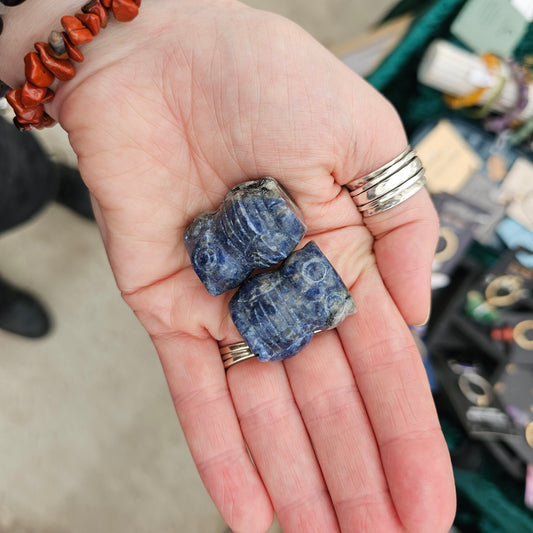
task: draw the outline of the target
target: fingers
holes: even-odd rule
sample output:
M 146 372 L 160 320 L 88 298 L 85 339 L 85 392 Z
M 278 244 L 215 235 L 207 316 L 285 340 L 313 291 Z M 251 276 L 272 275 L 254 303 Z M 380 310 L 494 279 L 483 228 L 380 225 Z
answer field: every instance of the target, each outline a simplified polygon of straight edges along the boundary
M 352 292 L 359 310 L 356 316 L 348 319 L 338 328 L 342 342 L 348 356 L 376 438 L 389 489 L 401 522 L 409 533 L 447 532 L 453 520 L 455 505 L 454 488 L 449 456 L 441 431 L 421 359 L 410 334 L 381 281 L 376 269 L 369 269 L 359 279 Z
M 396 533 L 402 530 L 389 490 L 371 425 L 352 373 L 337 334 L 333 332 L 325 332 L 315 336 L 311 343 L 301 354 L 285 362 L 292 389 L 311 439 L 333 502 L 342 531 Z
M 247 361 L 228 369 L 228 380 L 241 427 L 252 456 L 270 496 L 283 531 L 294 533 L 334 533 L 339 531 L 336 516 L 312 445 L 294 399 L 283 365 L 279 363 L 262 363 L 258 361 Z
M 216 341 L 181 335 L 154 338 L 154 343 L 158 351 L 176 410 L 194 460 L 200 475 L 210 495 L 221 514 L 235 533 L 264 533 L 270 526 L 273 516 L 271 503 L 262 482 L 249 457 L 227 385 L 225 374 Z
M 430 281 L 431 275 L 431 267 L 438 237 L 438 218 L 427 191 L 423 190 L 394 208 L 374 216 L 367 217 L 364 222 L 375 238 L 374 251 L 381 276 L 396 305 L 408 324 L 419 325 L 426 323 L 429 317 L 431 297 Z

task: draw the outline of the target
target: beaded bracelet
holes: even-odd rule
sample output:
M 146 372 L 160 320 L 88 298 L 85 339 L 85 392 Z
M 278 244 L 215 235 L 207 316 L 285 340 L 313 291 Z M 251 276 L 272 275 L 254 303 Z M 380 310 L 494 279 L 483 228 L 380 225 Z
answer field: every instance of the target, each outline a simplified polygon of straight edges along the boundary
M 73 62 L 81 62 L 85 59 L 78 46 L 88 43 L 99 33 L 100 29 L 107 27 L 110 11 L 116 20 L 123 22 L 131 21 L 137 16 L 142 0 L 91 0 L 74 16 L 62 16 L 61 21 L 64 31 L 52 31 L 47 42 L 38 42 L 34 44 L 35 50 L 28 53 L 24 58 L 26 80 L 21 88 L 13 89 L 7 93 L 6 99 L 15 112 L 14 125 L 22 131 L 28 131 L 33 127 L 39 129 L 53 125 L 56 121 L 44 111 L 44 104 L 52 100 L 56 94 L 49 88 L 56 79 L 60 81 L 69 81 L 77 74 Z

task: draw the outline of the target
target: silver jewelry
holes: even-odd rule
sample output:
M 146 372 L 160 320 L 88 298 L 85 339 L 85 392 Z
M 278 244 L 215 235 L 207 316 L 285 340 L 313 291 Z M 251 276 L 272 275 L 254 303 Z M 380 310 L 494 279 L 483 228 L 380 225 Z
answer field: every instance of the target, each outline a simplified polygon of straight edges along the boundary
M 364 216 L 371 216 L 392 208 L 409 198 L 425 186 L 426 180 L 422 163 L 414 151 L 409 146 L 404 152 L 382 167 L 346 185 L 354 201 Z
M 224 366 L 226 370 L 235 364 L 243 361 L 249 359 L 256 357 L 246 342 L 243 341 L 241 342 L 219 348 Z
M 391 161 L 374 171 L 362 177 L 358 178 L 346 186 L 352 191 L 354 191 L 369 182 L 378 177 L 387 170 L 392 170 L 392 173 L 397 167 L 397 163 L 400 163 L 403 159 L 407 158 L 411 151 L 411 147 L 407 147 L 407 149 Z
M 253 353 L 250 347 L 244 340 L 236 343 L 219 348 L 224 367 L 226 370 L 232 366 L 240 362 L 257 357 L 257 354 Z M 313 333 L 316 334 L 320 333 L 325 330 L 316 329 Z
M 463 394 L 471 403 L 480 407 L 487 407 L 490 405 L 492 397 L 492 387 L 486 379 L 480 375 L 474 372 L 465 372 L 459 376 L 458 385 Z

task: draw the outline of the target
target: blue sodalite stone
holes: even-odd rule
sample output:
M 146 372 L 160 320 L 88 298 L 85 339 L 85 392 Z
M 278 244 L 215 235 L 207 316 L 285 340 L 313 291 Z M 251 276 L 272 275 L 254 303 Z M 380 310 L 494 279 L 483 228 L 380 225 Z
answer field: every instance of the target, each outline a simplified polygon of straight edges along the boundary
M 217 295 L 238 286 L 256 269 L 268 267 L 284 260 L 299 243 L 306 231 L 302 215 L 294 202 L 273 178 L 266 177 L 259 180 L 244 183 L 234 188 L 227 194 L 218 210 L 211 213 L 204 213 L 195 218 L 185 232 L 185 246 L 190 256 L 193 268 L 210 294 Z
M 261 361 L 274 361 L 288 358 L 296 354 L 308 344 L 316 331 L 335 328 L 349 315 L 356 312 L 356 307 L 348 290 L 330 263 L 314 242 L 310 242 L 302 249 L 292 253 L 278 270 L 259 274 L 244 282 L 230 302 L 230 313 L 237 328 L 245 341 Z

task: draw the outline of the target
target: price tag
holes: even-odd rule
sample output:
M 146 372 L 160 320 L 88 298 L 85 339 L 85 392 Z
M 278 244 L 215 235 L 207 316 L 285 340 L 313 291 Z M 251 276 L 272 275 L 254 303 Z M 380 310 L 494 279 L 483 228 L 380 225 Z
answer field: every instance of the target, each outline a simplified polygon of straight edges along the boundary
M 442 120 L 415 147 L 417 153 L 425 167 L 428 180 L 428 189 L 433 194 L 444 192 L 454 194 L 461 190 L 472 176 L 476 172 L 482 167 L 483 162 L 449 120 Z
M 507 205 L 507 214 L 530 231 L 533 231 L 533 163 L 524 158 L 518 158 L 504 180 L 501 189 L 499 201 Z

